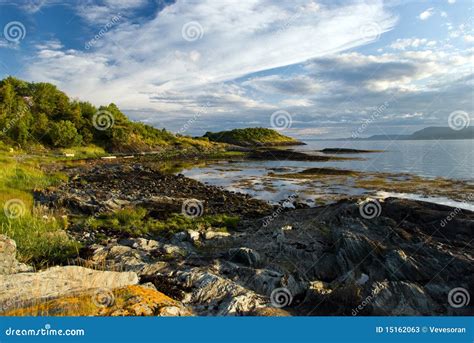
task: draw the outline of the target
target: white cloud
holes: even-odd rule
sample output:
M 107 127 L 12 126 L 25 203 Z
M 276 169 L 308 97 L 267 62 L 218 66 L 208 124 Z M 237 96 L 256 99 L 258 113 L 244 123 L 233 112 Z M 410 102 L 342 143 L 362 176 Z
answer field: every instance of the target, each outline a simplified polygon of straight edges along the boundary
M 466 42 L 470 43 L 474 42 L 474 35 L 466 35 L 463 37 Z
M 349 4 L 338 7 L 315 6 L 303 1 L 289 3 L 266 0 L 250 0 L 234 4 L 211 1 L 179 1 L 164 8 L 156 17 L 140 25 L 127 22 L 126 18 L 118 23 L 87 52 L 72 50 L 45 48 L 39 50 L 35 60 L 28 66 L 28 78 L 54 82 L 71 94 L 95 103 L 116 102 L 123 108 L 149 108 L 160 110 L 172 108 L 176 111 L 189 109 L 182 103 L 165 100 L 163 94 L 193 95 L 211 85 L 256 72 L 303 62 L 309 59 L 341 51 L 369 43 L 377 37 L 368 37 L 359 28 L 375 22 L 381 33 L 391 30 L 397 19 L 385 10 L 382 2 Z M 110 18 L 110 8 L 105 6 L 88 7 L 88 11 L 79 7 L 78 12 L 92 22 Z M 191 21 L 198 22 L 203 30 L 201 38 L 190 42 L 182 38 L 182 26 Z M 139 2 L 135 0 L 134 5 L 139 6 Z
M 425 20 L 432 16 L 434 13 L 434 8 L 428 8 L 428 9 L 419 14 L 418 18 L 421 20 Z
M 450 4 L 452 4 L 456 3 L 456 0 L 448 0 L 449 5 Z
M 441 17 L 446 18 L 448 16 L 446 12 L 445 11 L 441 11 L 440 13 Z
M 398 39 L 393 43 L 389 46 L 393 49 L 400 50 L 404 50 L 408 48 L 418 48 L 426 45 L 427 46 L 432 46 L 436 45 L 436 41 L 428 41 L 427 39 L 423 38 L 424 39 L 416 38 L 408 38 L 406 39 Z

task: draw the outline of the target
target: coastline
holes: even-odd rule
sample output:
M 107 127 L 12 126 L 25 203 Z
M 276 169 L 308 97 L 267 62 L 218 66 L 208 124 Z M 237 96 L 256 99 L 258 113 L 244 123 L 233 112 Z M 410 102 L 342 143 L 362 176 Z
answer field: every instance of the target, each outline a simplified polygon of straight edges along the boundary
M 373 304 L 362 311 L 364 315 L 386 315 L 386 308 L 392 306 L 391 315 L 432 315 L 435 308 L 438 314 L 449 314 L 441 294 L 424 287 L 419 281 L 441 267 L 431 262 L 422 266 L 418 261 L 435 252 L 431 246 L 442 242 L 444 249 L 435 253 L 440 264 L 450 254 L 455 254 L 457 268 L 472 269 L 472 259 L 465 243 L 473 238 L 474 213 L 461 209 L 405 199 L 358 196 L 335 200 L 329 205 L 308 206 L 302 202 L 298 192 L 273 206 L 264 201 L 196 181 L 179 174 L 179 169 L 160 169 L 155 155 L 135 158 L 94 159 L 56 164 L 52 171 L 60 170 L 68 175 L 69 182 L 34 193 L 35 203 L 58 211 L 67 216 L 69 224 L 67 234 L 82 245 L 77 255 L 64 264 L 109 271 L 136 273 L 139 287 L 123 292 L 138 292 L 145 284 L 155 292 L 170 297 L 176 312 L 193 315 L 351 315 L 347 310 L 357 305 L 360 296 L 378 290 L 385 302 Z M 19 308 L 4 307 L 4 314 L 35 314 L 39 305 L 27 306 L 19 300 Z M 288 290 L 291 300 L 278 308 L 272 300 L 272 291 L 281 288 Z M 413 256 L 417 246 L 432 234 L 436 239 L 409 261 L 406 256 Z M 436 287 L 451 287 L 449 272 L 436 282 Z M 391 296 L 411 304 L 402 309 L 388 303 Z M 300 264 L 319 262 L 316 266 L 305 268 L 312 275 L 299 273 Z M 383 238 L 385 230 L 393 230 L 398 233 L 388 242 Z M 391 272 L 382 274 L 376 263 L 383 263 Z M 61 311 L 61 305 L 51 302 L 49 311 Z M 370 256 L 368 262 L 357 267 L 360 256 Z M 341 176 L 331 173 L 327 176 L 329 184 Z M 183 284 L 179 275 L 187 275 L 191 283 Z M 71 296 L 66 292 L 58 298 Z M 0 298 L 0 304 L 5 304 L 6 299 Z M 97 312 L 79 313 L 89 315 Z M 318 303 L 317 310 L 311 310 Z

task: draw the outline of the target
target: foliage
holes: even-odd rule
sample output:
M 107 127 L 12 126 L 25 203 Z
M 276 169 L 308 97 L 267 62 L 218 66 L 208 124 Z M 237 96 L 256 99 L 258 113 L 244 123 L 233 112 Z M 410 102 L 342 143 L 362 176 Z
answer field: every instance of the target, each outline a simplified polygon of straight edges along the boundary
M 53 85 L 48 83 L 30 83 L 11 77 L 0 80 L 0 140 L 5 144 L 24 148 L 34 144 L 40 144 L 49 148 L 73 147 L 92 144 L 114 152 L 126 152 L 157 151 L 167 148 L 174 149 L 178 148 L 183 149 L 189 148 L 200 150 L 207 149 L 216 145 L 207 141 L 180 136 L 178 137 L 164 129 L 160 130 L 146 124 L 131 122 L 119 109 L 114 103 L 97 108 L 88 102 L 72 100 Z M 97 115 L 100 113 L 104 114 L 111 123 L 105 129 L 97 126 Z
M 82 136 L 78 134 L 77 130 L 73 122 L 61 120 L 61 121 L 54 123 L 53 124 L 49 134 L 52 143 L 54 147 L 68 147 L 75 146 L 79 145 L 82 141 Z
M 237 129 L 226 131 L 211 133 L 213 132 L 208 132 L 203 136 L 212 141 L 244 146 L 254 146 L 277 145 L 296 144 L 299 142 L 293 138 L 283 135 L 274 130 L 266 128 L 247 128 L 243 129 Z

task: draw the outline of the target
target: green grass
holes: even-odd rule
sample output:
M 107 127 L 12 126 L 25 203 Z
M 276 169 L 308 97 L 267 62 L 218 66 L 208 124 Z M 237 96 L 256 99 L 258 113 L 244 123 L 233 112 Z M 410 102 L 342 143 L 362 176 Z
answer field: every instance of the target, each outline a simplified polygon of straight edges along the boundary
M 77 255 L 79 245 L 68 237 L 65 233 L 67 222 L 59 214 L 45 213 L 34 208 L 32 190 L 56 185 L 65 180 L 66 176 L 60 173 L 46 174 L 41 170 L 39 165 L 42 160 L 37 157 L 28 157 L 11 153 L 0 153 L 0 161 L 2 165 L 0 172 L 0 233 L 6 235 L 17 242 L 18 258 L 22 262 L 34 264 L 38 267 L 65 262 L 69 258 Z M 9 216 L 9 209 L 13 212 L 14 216 Z
M 236 228 L 239 222 L 239 217 L 220 214 L 192 218 L 179 214 L 173 214 L 165 220 L 159 220 L 149 217 L 146 210 L 142 208 L 128 208 L 105 214 L 96 217 L 90 217 L 86 219 L 85 224 L 88 227 L 95 230 L 100 229 L 106 229 L 134 236 L 139 236 L 147 234 L 169 235 L 180 231 L 191 230 L 204 230 L 211 227 L 218 230 L 223 231 Z
M 57 151 L 63 155 L 68 154 L 74 154 L 74 156 L 72 157 L 68 157 L 68 159 L 74 159 L 93 158 L 97 157 L 106 156 L 107 154 L 104 148 L 94 145 L 87 145 L 89 146 L 84 146 L 68 148 L 60 149 Z

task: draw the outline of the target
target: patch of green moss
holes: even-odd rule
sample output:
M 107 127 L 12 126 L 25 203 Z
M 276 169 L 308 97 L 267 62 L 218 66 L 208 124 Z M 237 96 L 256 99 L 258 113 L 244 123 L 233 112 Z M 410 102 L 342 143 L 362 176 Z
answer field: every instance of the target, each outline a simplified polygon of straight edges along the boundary
M 204 230 L 211 227 L 217 231 L 225 231 L 236 228 L 240 220 L 238 216 L 229 216 L 224 214 L 212 215 L 191 218 L 180 214 L 173 214 L 168 218 L 164 220 L 158 220 L 148 216 L 147 210 L 142 208 L 126 208 L 117 211 L 103 214 L 96 217 L 90 217 L 85 221 L 85 225 L 92 229 L 105 229 L 127 234 L 133 236 L 141 236 L 147 234 L 169 235 L 180 231 L 191 230 Z

